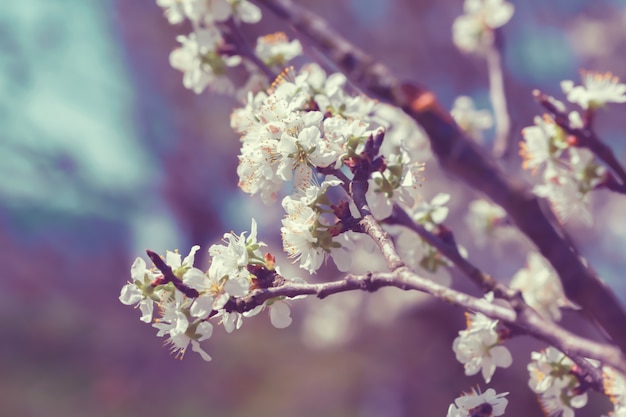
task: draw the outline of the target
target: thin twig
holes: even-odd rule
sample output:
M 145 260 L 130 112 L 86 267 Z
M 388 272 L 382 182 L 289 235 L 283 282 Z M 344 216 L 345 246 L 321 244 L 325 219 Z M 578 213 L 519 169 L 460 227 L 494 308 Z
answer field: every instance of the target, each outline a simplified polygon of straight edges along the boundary
M 163 274 L 153 285 L 157 284 L 160 285 L 171 283 L 186 296 L 191 298 L 195 298 L 199 296 L 198 291 L 184 284 L 180 278 L 176 277 L 171 268 L 158 254 L 150 250 L 145 250 L 148 256 L 156 267 Z
M 389 224 L 401 225 L 415 232 L 423 239 L 441 253 L 485 292 L 493 291 L 497 297 L 506 299 L 510 301 L 516 298 L 516 292 L 511 290 L 489 275 L 484 273 L 460 254 L 456 246 L 444 241 L 427 230 L 420 224 L 413 221 L 403 209 L 394 204 L 394 209 L 392 215 L 384 220 L 384 223 Z

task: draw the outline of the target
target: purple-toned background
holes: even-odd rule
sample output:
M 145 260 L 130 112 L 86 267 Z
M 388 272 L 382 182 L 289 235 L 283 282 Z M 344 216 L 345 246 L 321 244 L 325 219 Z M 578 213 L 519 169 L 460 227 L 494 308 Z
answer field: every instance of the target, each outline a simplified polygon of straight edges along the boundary
M 0 416 L 36 417 L 165 416 L 393 417 L 445 415 L 449 403 L 464 390 L 482 382 L 480 377 L 466 378 L 450 347 L 457 331 L 464 326 L 463 312 L 438 301 L 422 301 L 391 322 L 383 321 L 388 311 L 363 311 L 361 316 L 381 317 L 381 321 L 354 320 L 346 343 L 317 350 L 301 338 L 302 309 L 295 312 L 295 323 L 287 330 L 273 329 L 265 316 L 249 320 L 241 331 L 227 335 L 220 328 L 206 346 L 214 360 L 208 364 L 190 352 L 181 363 L 169 355 L 151 328 L 138 321 L 139 313 L 118 303 L 119 290 L 128 278 L 131 261 L 148 247 L 158 252 L 179 247 L 185 253 L 196 242 L 206 248 L 228 230 L 245 231 L 252 213 L 260 219 L 262 238 L 271 242 L 278 234 L 269 222 L 278 217 L 236 189 L 237 136 L 229 129 L 228 118 L 235 101 L 205 94 L 198 96 L 183 88 L 180 74 L 168 66 L 168 54 L 186 28 L 170 26 L 152 0 L 25 1 L 3 4 L 0 14 L 0 376 Z M 505 29 L 505 77 L 514 129 L 518 133 L 540 110 L 529 95 L 534 87 L 559 96 L 559 81 L 578 78 L 579 68 L 611 71 L 626 78 L 626 1 L 561 0 L 550 2 L 515 2 L 516 13 Z M 422 1 L 327 0 L 308 3 L 345 36 L 380 59 L 401 76 L 427 84 L 449 108 L 458 94 L 472 95 L 479 108 L 489 108 L 485 63 L 480 58 L 462 55 L 451 42 L 451 23 L 462 11 L 462 0 Z M 606 281 L 625 299 L 626 233 L 624 198 L 599 192 L 593 202 L 597 220 L 593 229 L 576 223 L 568 225 L 583 252 Z M 508 416 L 540 415 L 539 407 L 526 385 L 526 363 L 530 348 L 542 348 L 538 343 L 521 337 L 508 343 L 516 359 L 511 369 L 496 371 L 493 385 L 499 391 L 511 391 Z M 525 253 L 492 253 L 490 249 L 475 250 L 461 220 L 450 221 L 473 261 L 496 276 L 508 277 L 524 264 Z M 623 107 L 615 106 L 598 116 L 599 132 L 625 161 Z M 440 184 L 453 194 L 453 214 L 462 215 L 466 202 L 477 196 L 433 167 L 429 170 L 430 191 Z M 600 396 L 592 396 L 588 407 L 576 415 L 597 417 L 609 407 Z M 267 22 L 249 28 L 256 35 L 276 30 L 276 20 L 267 12 Z M 564 318 L 566 326 L 585 333 L 588 326 L 571 313 Z M 520 162 L 515 156 L 506 162 L 506 168 L 516 173 Z M 307 309 L 316 309 L 325 302 L 308 299 Z M 457 276 L 456 285 L 475 292 Z

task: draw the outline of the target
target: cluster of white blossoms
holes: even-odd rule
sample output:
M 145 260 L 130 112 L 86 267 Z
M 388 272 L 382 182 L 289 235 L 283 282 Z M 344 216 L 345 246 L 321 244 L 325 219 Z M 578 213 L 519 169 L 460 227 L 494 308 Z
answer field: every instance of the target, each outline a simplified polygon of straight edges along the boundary
M 516 273 L 513 278 L 510 284 L 510 288 L 521 291 L 523 297 L 526 303 L 546 319 L 557 321 L 561 320 L 561 314 L 560 307 L 572 305 L 566 298 L 560 281 L 556 273 L 544 258 L 539 254 L 535 252 L 528 253 L 527 266 Z
M 286 213 L 281 230 L 285 249 L 305 269 L 312 273 L 318 269 L 326 257 L 331 256 L 339 268 L 344 271 L 344 262 L 336 257 L 345 254 L 345 230 L 337 230 L 335 219 L 323 216 L 331 211 L 333 203 L 327 196 L 331 189 L 335 195 L 345 196 L 344 185 L 332 173 L 351 176 L 351 169 L 369 156 L 376 168 L 371 169 L 366 197 L 375 218 L 382 219 L 391 215 L 394 202 L 412 208 L 417 202 L 423 164 L 417 162 L 401 143 L 393 147 L 383 147 L 384 128 L 390 123 L 378 113 L 378 103 L 364 96 L 352 96 L 346 92 L 346 77 L 342 74 L 336 73 L 329 76 L 317 65 L 308 65 L 297 74 L 293 69 L 286 70 L 275 82 L 268 93 L 250 94 L 245 107 L 236 109 L 231 116 L 231 127 L 241 135 L 242 144 L 237 171 L 241 190 L 251 194 L 259 194 L 267 205 L 278 199 L 279 193 L 291 185 L 291 194 L 284 197 L 282 205 Z M 377 141 L 377 152 L 364 156 L 367 141 Z
M 189 345 L 207 361 L 212 358 L 199 346 L 201 342 L 211 337 L 213 326 L 209 320 L 219 321 L 229 333 L 240 328 L 244 317 L 249 317 L 257 314 L 264 308 L 270 308 L 270 320 L 275 327 L 282 328 L 289 326 L 291 320 L 289 307 L 282 298 L 271 299 L 251 310 L 242 313 L 225 307 L 232 298 L 245 297 L 253 288 L 260 288 L 257 277 L 250 272 L 249 268 L 253 266 L 268 272 L 277 271 L 272 255 L 262 255 L 259 249 L 266 245 L 256 239 L 256 223 L 253 219 L 250 236 L 228 233 L 224 235 L 224 243 L 210 246 L 211 265 L 206 273 L 194 267 L 195 254 L 200 248 L 197 244 L 183 260 L 178 252 L 167 251 L 161 269 L 167 270 L 148 269 L 143 258 L 137 258 L 131 268 L 131 281 L 123 287 L 119 298 L 122 303 L 140 308 L 142 321 L 148 323 L 153 321 L 154 304 L 158 306 L 159 317 L 154 320 L 153 327 L 158 328 L 157 337 L 167 337 L 166 342 L 177 357 L 182 358 Z
M 466 375 L 476 375 L 480 370 L 486 383 L 489 383 L 497 367 L 508 368 L 512 363 L 512 357 L 508 349 L 504 346 L 500 345 L 501 341 L 497 331 L 499 321 L 491 319 L 481 313 L 466 313 L 467 321 L 467 329 L 459 331 L 459 336 L 453 341 L 453 349 L 456 355 L 457 360 L 464 365 Z M 486 297 L 489 301 L 493 301 L 493 294 L 489 293 Z
M 495 417 L 503 415 L 508 402 L 505 397 L 509 392 L 497 394 L 494 389 L 489 389 L 483 393 L 473 388 L 471 392 L 457 398 L 454 403 L 448 407 L 447 417 Z
M 522 130 L 523 140 L 520 144 L 520 154 L 523 158 L 523 168 L 536 172 L 542 170 L 542 183 L 533 188 L 536 194 L 549 200 L 559 220 L 565 222 L 575 214 L 587 224 L 593 223 L 589 205 L 589 195 L 592 190 L 602 184 L 606 176 L 606 168 L 599 163 L 592 152 L 579 146 L 577 137 L 572 136 L 549 115 L 542 117 L 536 117 L 534 126 L 527 127 Z M 590 117 L 591 112 L 609 102 L 626 103 L 626 85 L 618 83 L 618 79 L 610 74 L 583 72 L 583 85 L 575 87 L 572 81 L 563 81 L 561 85 L 570 102 L 580 105 L 586 112 L 586 118 Z M 568 113 L 568 129 L 587 129 L 588 127 L 577 110 Z M 550 103 L 558 112 L 565 114 L 567 110 L 565 104 L 551 97 L 547 97 Z
M 481 52 L 494 43 L 494 30 L 506 24 L 511 18 L 514 12 L 514 6 L 510 3 L 504 0 L 465 0 L 464 7 L 464 14 L 456 18 L 452 25 L 453 39 L 456 46 L 463 52 Z
M 260 37 L 255 50 L 242 52 L 238 49 L 243 46 L 229 41 L 235 26 L 242 22 L 251 24 L 259 22 L 262 16 L 261 11 L 257 6 L 246 0 L 157 0 L 157 4 L 164 9 L 164 13 L 171 24 L 178 24 L 186 20 L 190 21 L 193 28 L 191 34 L 178 36 L 177 40 L 182 45 L 170 54 L 170 66 L 183 72 L 183 85 L 198 94 L 208 88 L 217 93 L 242 96 L 250 89 L 260 90 L 268 85 L 268 79 L 247 54 L 253 54 L 268 66 L 281 68 L 288 61 L 302 53 L 302 48 L 298 40 L 289 42 L 286 36 L 282 33 Z M 232 78 L 242 76 L 229 69 L 237 67 L 247 74 L 248 80 L 239 90 Z
M 303 269 L 313 274 L 330 258 L 341 272 L 352 272 L 352 260 L 361 251 L 372 262 L 375 242 L 367 236 L 356 233 L 364 207 L 356 208 L 351 194 L 369 184 L 364 195 L 372 214 L 379 221 L 391 216 L 395 206 L 400 206 L 416 224 L 456 245 L 451 232 L 442 225 L 448 214 L 449 194 L 441 193 L 429 201 L 419 199 L 425 160 L 431 156 L 419 127 L 400 109 L 374 101 L 351 90 L 343 73 L 327 74 L 314 63 L 295 71 L 292 67 L 282 72 L 269 89 L 259 64 L 269 73 L 282 69 L 289 61 L 302 54 L 302 45 L 280 33 L 259 37 L 253 50 L 245 49 L 235 32 L 239 23 L 257 23 L 261 18 L 261 9 L 246 0 L 156 0 L 171 24 L 191 21 L 192 33 L 177 38 L 181 45 L 170 54 L 170 64 L 184 73 L 183 85 L 199 94 L 206 89 L 247 98 L 243 107 L 234 110 L 229 123 L 242 140 L 237 171 L 240 189 L 271 204 L 279 200 L 285 213 L 280 228 L 284 251 Z M 226 233 L 222 243 L 209 247 L 211 262 L 207 272 L 193 266 L 199 246 L 194 246 L 184 259 L 177 251 L 167 251 L 164 258 L 147 251 L 156 268 L 149 268 L 141 257 L 131 265 L 131 281 L 121 288 L 120 302 L 140 309 L 140 320 L 151 324 L 177 357 L 182 358 L 189 346 L 206 360 L 212 359 L 199 344 L 211 337 L 214 324 L 222 324 L 228 333 L 241 328 L 244 319 L 268 308 L 271 322 L 277 328 L 288 327 L 292 320 L 289 306 L 283 296 L 248 305 L 260 293 L 251 292 L 301 280 L 281 276 L 272 255 L 260 252 L 265 243 L 257 240 L 257 226 L 253 218 L 250 235 Z M 555 117 L 545 116 L 523 130 L 522 151 L 524 168 L 542 172 L 544 182 L 534 188 L 536 194 L 549 198 L 562 222 L 576 211 L 590 222 L 591 216 L 585 201 L 588 193 L 602 181 L 605 172 L 589 151 L 579 148 Z M 573 410 L 587 404 L 587 386 L 581 385 L 575 363 L 553 347 L 532 354 L 529 387 L 538 395 L 546 416 L 573 417 Z M 508 368 L 513 358 L 502 342 L 511 335 L 503 325 L 480 312 L 466 313 L 467 327 L 454 339 L 452 348 L 466 375 L 480 374 L 489 384 L 497 367 Z M 504 0 L 465 0 L 465 13 L 453 23 L 454 42 L 464 52 L 483 52 L 494 45 L 495 30 L 511 20 L 515 7 Z M 559 280 L 543 258 L 531 252 L 527 267 L 515 274 L 510 287 L 521 291 L 526 303 L 547 319 L 560 320 L 562 306 L 568 305 Z M 610 74 L 584 73 L 582 87 L 565 80 L 561 86 L 569 101 L 584 109 L 586 117 L 607 102 L 626 102 L 626 87 Z M 408 266 L 431 273 L 430 279 L 449 280 L 438 268 L 449 263 L 437 249 L 418 238 L 411 229 L 394 235 L 396 247 Z M 450 404 L 447 417 L 495 417 L 503 415 L 508 402 L 505 393 L 473 389 Z M 451 112 L 457 124 L 478 142 L 494 122 L 487 111 L 477 111 L 469 97 L 458 97 Z M 482 238 L 509 223 L 503 208 L 479 199 L 471 204 L 468 224 Z M 604 366 L 604 390 L 615 405 L 612 417 L 626 417 L 626 383 L 624 376 Z M 343 320 L 332 329 L 322 329 L 329 340 L 352 325 L 343 305 Z M 569 114 L 569 130 L 588 128 L 577 111 Z M 238 90 L 233 78 L 234 66 L 248 73 L 248 81 Z M 565 116 L 566 105 L 550 97 L 550 104 Z M 370 263 L 361 256 L 358 267 L 369 272 Z M 324 325 L 314 324 L 317 334 Z M 493 303 L 492 292 L 485 299 Z M 465 249 L 456 246 L 463 257 Z
M 561 352 L 552 347 L 550 347 L 540 352 L 532 352 L 531 361 L 527 367 L 530 375 L 529 388 L 538 395 L 539 401 L 546 416 L 551 417 L 561 416 L 566 417 L 574 417 L 574 408 L 581 408 L 587 404 L 587 392 L 582 390 L 577 376 L 573 371 L 574 363 Z

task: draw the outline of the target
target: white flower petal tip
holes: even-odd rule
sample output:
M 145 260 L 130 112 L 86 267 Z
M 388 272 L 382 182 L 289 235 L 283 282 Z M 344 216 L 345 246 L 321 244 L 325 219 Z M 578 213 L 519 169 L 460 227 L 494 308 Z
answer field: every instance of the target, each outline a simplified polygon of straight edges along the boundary
M 278 301 L 270 306 L 270 320 L 273 326 L 280 329 L 284 328 L 289 327 L 292 322 L 292 320 L 289 306 L 284 302 Z

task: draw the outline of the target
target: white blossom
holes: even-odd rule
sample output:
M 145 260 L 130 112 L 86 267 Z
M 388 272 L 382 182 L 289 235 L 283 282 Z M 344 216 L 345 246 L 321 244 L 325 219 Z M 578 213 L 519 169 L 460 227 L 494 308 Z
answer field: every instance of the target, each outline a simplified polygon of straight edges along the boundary
M 232 7 L 235 18 L 240 20 L 246 23 L 251 24 L 259 22 L 262 18 L 262 14 L 260 8 L 247 0 L 228 0 Z
M 216 276 L 219 280 L 223 277 L 234 278 L 240 276 L 244 268 L 249 264 L 250 255 L 248 247 L 257 245 L 264 246 L 263 242 L 257 242 L 257 225 L 255 219 L 252 219 L 250 236 L 246 237 L 246 231 L 238 235 L 231 232 L 224 234 L 222 240 L 226 244 L 214 244 L 209 249 L 209 253 L 211 257 L 211 265 L 209 269 L 209 275 Z
M 562 131 L 551 118 L 547 118 L 535 117 L 534 121 L 535 125 L 522 129 L 522 133 L 524 141 L 520 142 L 520 155 L 523 159 L 522 165 L 523 169 L 530 169 L 535 173 L 539 168 L 544 166 L 549 170 L 554 170 L 558 159 L 562 151 L 567 145 L 561 140 L 562 136 Z
M 471 392 L 463 395 L 457 398 L 454 403 L 449 406 L 447 417 L 475 417 L 473 416 L 495 417 L 503 415 L 508 402 L 505 396 L 508 395 L 508 392 L 497 394 L 494 389 L 489 389 L 483 393 L 472 388 Z
M 397 153 L 402 153 L 407 155 L 407 160 L 426 162 L 428 160 L 432 158 L 432 153 L 430 148 L 430 144 L 422 128 L 410 117 L 399 108 L 379 102 L 375 109 L 375 119 L 385 130 L 385 138 L 381 147 L 381 154 L 386 155 Z
M 342 73 L 327 75 L 318 65 L 308 65 L 297 73 L 291 69 L 285 70 L 273 83 L 269 93 L 260 93 L 255 96 L 249 95 L 245 107 L 234 111 L 231 117 L 231 125 L 241 136 L 242 145 L 237 172 L 239 176 L 239 186 L 246 192 L 253 194 L 259 193 L 266 204 L 275 201 L 285 182 L 293 180 L 297 189 L 305 188 L 320 168 L 340 169 L 347 156 L 358 156 L 363 150 L 365 142 L 373 132 L 372 127 L 377 125 L 374 115 L 375 102 L 361 97 L 352 97 L 344 91 L 346 79 Z M 402 185 L 396 194 L 410 200 L 407 190 L 416 187 L 407 161 L 402 167 L 406 172 L 395 186 Z
M 521 290 L 525 302 L 545 318 L 555 321 L 561 320 L 561 313 L 559 307 L 570 304 L 566 300 L 560 280 L 554 271 L 543 257 L 537 253 L 533 252 L 528 253 L 527 266 L 516 273 L 513 278 L 510 285 L 511 289 Z
M 504 0 L 466 0 L 464 4 L 464 14 L 455 19 L 452 26 L 453 34 L 453 40 L 457 47 L 465 52 L 472 52 L 481 50 L 483 47 L 493 43 L 493 30 L 506 24 L 512 16 L 514 11 L 514 6 Z
M 549 347 L 542 351 L 531 353 L 531 361 L 527 366 L 530 375 L 529 386 L 533 392 L 540 394 L 551 390 L 556 380 L 567 376 L 569 379 L 568 373 L 574 363 L 561 352 L 553 347 Z
M 289 305 L 285 301 L 279 300 L 273 303 L 269 306 L 270 314 L 270 319 L 273 326 L 280 329 L 288 327 L 292 322 L 292 320 Z
M 480 313 L 467 313 L 468 328 L 459 332 L 459 336 L 453 341 L 453 349 L 456 355 L 457 360 L 464 365 L 466 375 L 474 375 L 480 371 L 486 382 L 489 383 L 495 371 L 496 367 L 508 368 L 512 362 L 512 356 L 506 347 L 499 345 L 499 337 L 496 331 L 498 320 L 493 320 Z
M 197 320 L 191 323 L 185 313 L 184 309 L 187 305 L 188 301 L 180 292 L 176 292 L 174 296 L 160 305 L 161 313 L 162 317 L 155 322 L 152 326 L 158 329 L 157 336 L 159 337 L 168 336 L 166 344 L 170 345 L 170 352 L 178 358 L 182 359 L 190 342 L 193 351 L 198 352 L 204 360 L 210 361 L 211 357 L 200 347 L 199 342 L 203 341 L 211 337 L 213 328 L 209 322 L 201 320 Z
M 321 133 L 318 127 L 314 126 L 303 128 L 295 137 L 284 132 L 277 149 L 282 158 L 277 168 L 278 174 L 281 178 L 287 180 L 291 179 L 292 171 L 294 175 L 294 183 L 297 188 L 304 188 L 310 183 L 313 173 L 312 167 L 326 167 L 334 162 L 338 155 L 327 145 L 326 141 L 322 140 Z
M 606 173 L 606 168 L 598 163 L 594 154 L 587 149 L 581 148 L 575 148 L 573 147 L 569 149 L 569 166 L 572 178 L 577 182 L 581 197 L 584 201 L 586 195 L 603 181 Z
M 423 201 L 414 208 L 410 213 L 411 217 L 418 222 L 431 226 L 443 223 L 448 215 L 449 210 L 446 205 L 451 198 L 450 194 L 444 193 L 439 193 L 429 202 Z
M 142 314 L 140 320 L 147 323 L 152 321 L 154 301 L 151 297 L 154 291 L 151 283 L 158 275 L 151 271 L 146 269 L 146 262 L 138 256 L 131 267 L 131 275 L 132 281 L 123 286 L 119 298 L 122 303 L 126 305 L 134 305 L 139 308 Z
M 622 103 L 626 102 L 626 84 L 619 83 L 619 78 L 615 77 L 609 72 L 605 73 L 601 73 L 590 71 L 584 71 L 581 73 L 582 85 L 574 86 L 574 82 L 570 80 L 562 81 L 561 86 L 564 93 L 567 94 L 567 100 L 571 102 L 579 105 L 584 109 L 593 109 L 604 106 L 607 103 Z
M 243 321 L 243 315 L 238 312 L 231 312 L 221 311 L 222 324 L 227 332 L 230 333 L 241 328 Z
M 283 242 L 284 249 L 290 257 L 300 261 L 300 267 L 312 273 L 319 269 L 324 259 L 324 251 L 314 233 L 318 223 L 318 213 L 309 206 L 303 203 L 299 200 L 289 196 L 284 199 L 282 204 L 286 214 L 282 221 L 281 233 Z
M 483 131 L 489 129 L 493 126 L 493 119 L 490 112 L 486 110 L 477 110 L 475 109 L 473 100 L 467 96 L 460 96 L 455 99 L 452 110 L 450 112 L 455 121 L 463 131 L 480 143 L 483 139 Z
M 576 216 L 582 220 L 586 225 L 591 225 L 593 220 L 588 202 L 589 197 L 581 194 L 577 181 L 565 172 L 560 175 L 554 176 L 544 183 L 534 187 L 533 191 L 537 196 L 547 198 L 558 219 L 563 223 L 567 222 L 572 216 Z
M 200 245 L 194 245 L 190 250 L 189 254 L 183 259 L 178 250 L 172 251 L 167 250 L 166 253 L 165 260 L 166 264 L 170 267 L 175 275 L 181 278 L 184 273 L 191 268 L 192 268 L 195 261 L 195 256 L 196 252 L 200 249 Z
M 198 22 L 202 21 L 209 12 L 206 0 L 156 0 L 157 4 L 161 7 L 165 9 L 164 13 L 170 24 L 178 24 L 184 21 L 185 18 L 197 24 Z
M 420 275 L 445 286 L 449 286 L 451 282 L 451 277 L 448 268 L 451 264 L 438 250 L 422 240 L 420 236 L 410 230 L 403 228 L 398 234 L 395 239 L 398 251 L 403 260 L 411 267 L 415 269 L 420 269 Z
M 256 55 L 269 66 L 277 65 L 283 67 L 285 63 L 302 54 L 302 46 L 299 40 L 295 39 L 290 42 L 284 32 L 278 32 L 276 33 L 264 36 L 258 38 L 255 50 Z
M 579 384 L 577 377 L 570 372 L 574 363 L 562 353 L 553 347 L 549 347 L 542 352 L 532 352 L 531 361 L 527 367 L 530 377 L 529 386 L 538 396 L 539 401 L 546 416 L 574 417 L 574 408 L 581 408 L 587 403 L 587 394 L 576 391 Z
M 222 42 L 221 34 L 214 28 L 202 28 L 186 36 L 182 35 L 176 38 L 183 45 L 170 53 L 170 62 L 171 66 L 183 72 L 183 85 L 198 94 L 210 85 L 212 90 L 218 93 L 224 93 L 231 94 L 234 90 L 234 86 L 226 74 L 226 68 L 241 64 L 241 56 L 224 56 L 218 53 L 217 49 Z
M 395 155 L 395 158 L 389 158 L 387 165 L 387 169 L 383 172 L 374 172 L 371 176 L 366 196 L 368 202 L 372 213 L 376 219 L 381 220 L 391 215 L 394 203 L 398 203 L 407 208 L 413 208 L 419 197 L 420 188 L 423 182 L 423 177 L 424 165 L 420 163 L 402 162 L 401 156 Z
M 566 378 L 555 380 L 551 389 L 543 393 L 539 394 L 539 402 L 546 416 L 551 417 L 574 417 L 575 413 L 573 408 L 581 408 L 585 406 L 587 402 L 587 393 L 579 394 L 575 394 L 568 385 L 571 382 Z
M 515 236 L 515 229 L 509 226 L 510 222 L 504 209 L 498 205 L 492 203 L 486 200 L 480 199 L 472 201 L 469 205 L 469 210 L 465 218 L 466 223 L 473 234 L 475 241 L 478 245 L 483 246 L 488 243 L 493 244 L 496 249 L 500 248 L 499 244 L 503 240 L 510 239 Z

